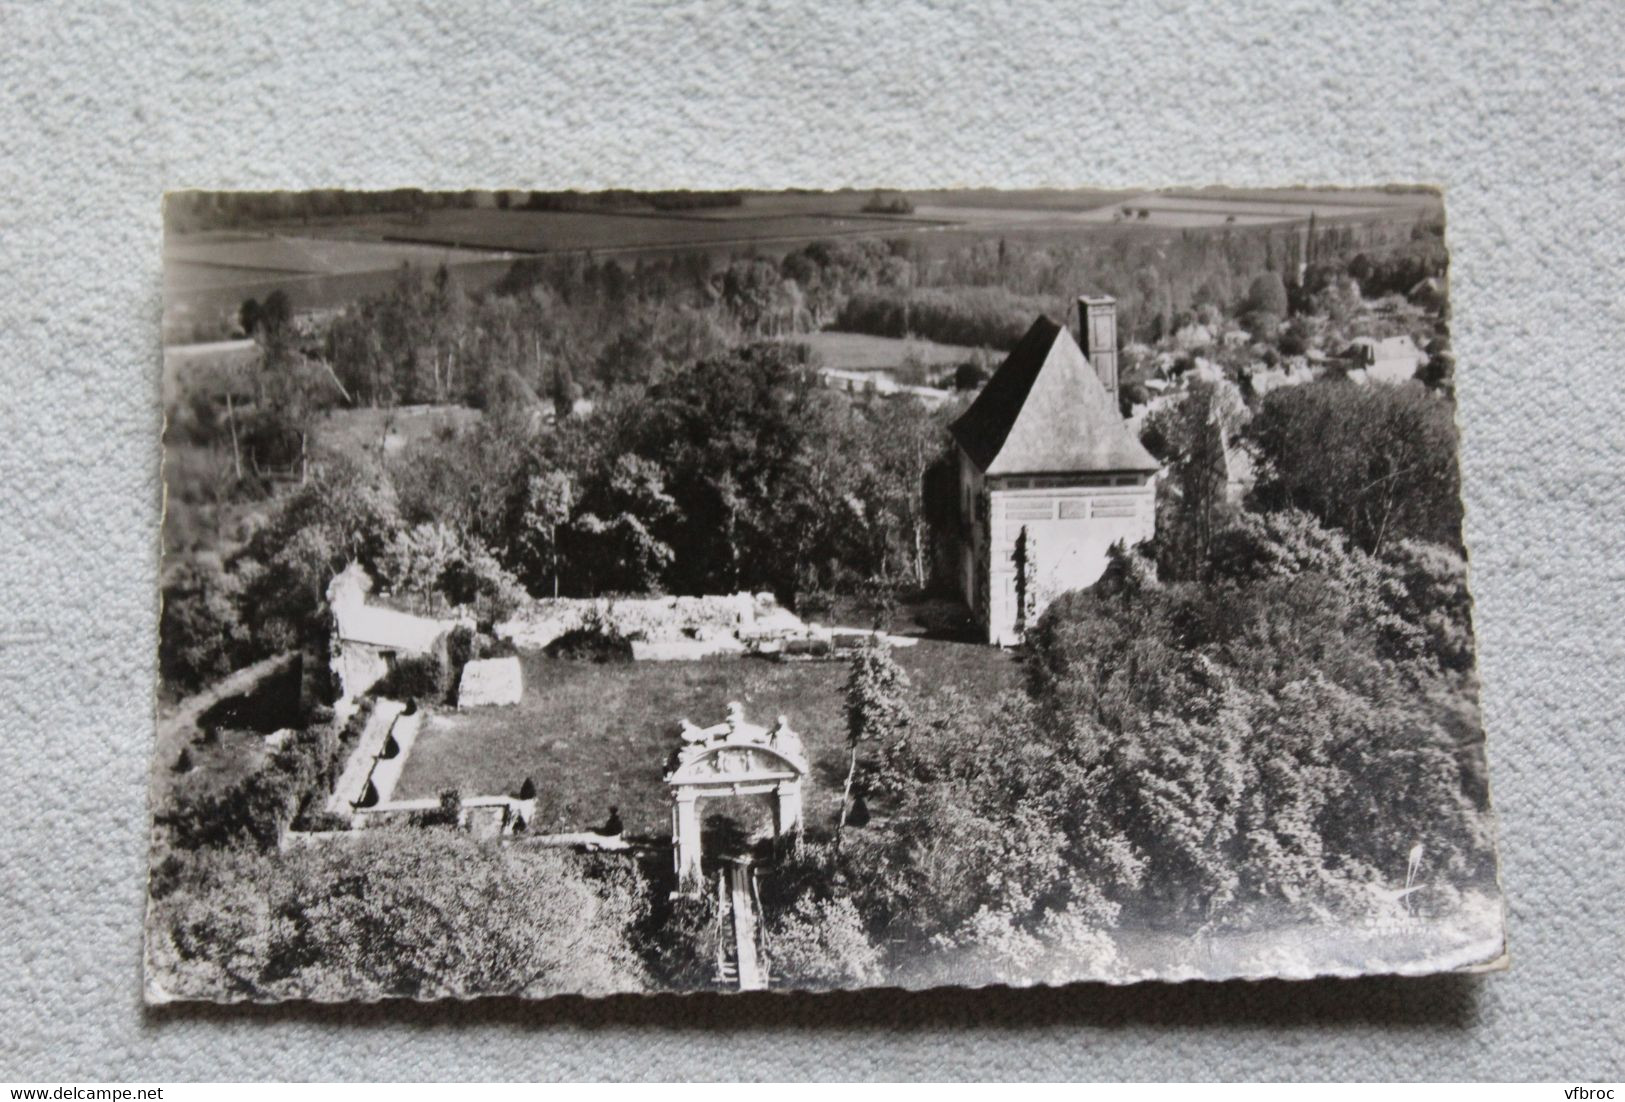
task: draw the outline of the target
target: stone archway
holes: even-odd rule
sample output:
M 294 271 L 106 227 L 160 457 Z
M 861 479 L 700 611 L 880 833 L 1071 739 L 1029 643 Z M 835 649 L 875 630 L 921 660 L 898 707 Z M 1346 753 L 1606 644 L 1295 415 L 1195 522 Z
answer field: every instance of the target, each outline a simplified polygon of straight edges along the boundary
M 702 883 L 701 820 L 698 804 L 705 799 L 733 796 L 771 795 L 773 804 L 773 826 L 776 837 L 796 836 L 802 829 L 802 791 L 809 769 L 801 741 L 782 715 L 771 730 L 745 721 L 741 704 L 732 702 L 725 722 L 703 729 L 683 720 L 682 736 L 684 745 L 675 753 L 664 778 L 672 793 L 672 822 L 675 869 L 680 891 L 698 890 Z

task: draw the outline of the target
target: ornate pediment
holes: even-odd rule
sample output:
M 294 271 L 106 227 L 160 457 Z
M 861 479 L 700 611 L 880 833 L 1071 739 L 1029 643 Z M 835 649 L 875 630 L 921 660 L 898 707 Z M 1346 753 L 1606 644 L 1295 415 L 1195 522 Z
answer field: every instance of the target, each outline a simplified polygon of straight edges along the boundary
M 665 777 L 669 785 L 747 783 L 774 780 L 799 780 L 808 773 L 808 765 L 800 739 L 782 716 L 772 729 L 745 722 L 741 705 L 732 702 L 727 721 L 702 729 L 684 719 L 682 730 L 683 745 L 674 756 Z

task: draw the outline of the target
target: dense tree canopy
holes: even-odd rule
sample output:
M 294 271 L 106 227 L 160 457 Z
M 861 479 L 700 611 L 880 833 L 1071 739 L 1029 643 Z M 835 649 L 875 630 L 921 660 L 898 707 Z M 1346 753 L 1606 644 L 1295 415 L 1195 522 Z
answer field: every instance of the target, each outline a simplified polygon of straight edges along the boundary
M 1204 382 L 1193 382 L 1181 400 L 1158 410 L 1147 419 L 1142 438 L 1154 455 L 1168 465 L 1169 476 L 1158 482 L 1158 558 L 1161 569 L 1171 578 L 1199 576 L 1219 529 L 1237 511 L 1229 490 L 1233 462 L 1238 462 L 1239 437 L 1250 415 L 1235 388 Z
M 1407 544 L 1380 560 L 1367 555 L 1305 513 L 1242 514 L 1221 531 L 1197 580 L 1161 583 L 1122 552 L 1104 584 L 1057 599 L 1028 636 L 1025 691 L 997 701 L 971 701 L 951 692 L 917 694 L 911 723 L 890 726 L 861 773 L 877 817 L 836 851 L 818 850 L 784 869 L 769 910 L 787 914 L 830 895 L 849 897 L 894 974 L 910 983 L 944 976 L 1059 980 L 1112 966 L 1112 929 L 1129 926 L 1246 930 L 1276 923 L 1384 915 L 1418 845 L 1426 889 L 1412 902 L 1425 913 L 1450 914 L 1464 892 L 1489 889 L 1492 870 L 1480 757 L 1471 751 L 1478 725 L 1460 558 L 1444 547 Z M 852 705 L 853 722 L 864 722 L 866 703 Z
M 1410 538 L 1460 549 L 1462 517 L 1453 406 L 1415 384 L 1359 386 L 1344 381 L 1323 381 L 1269 393 L 1248 430 L 1263 461 L 1254 497 L 1263 510 L 1297 507 L 1346 532 L 1358 547 L 1379 554 L 1388 544 Z
M 200 852 L 171 880 L 155 887 L 148 952 L 169 994 L 175 997 L 269 999 L 368 999 L 391 996 L 426 998 L 483 995 L 603 994 L 643 989 L 643 970 L 630 938 L 647 905 L 637 874 L 625 866 L 589 867 L 573 856 L 548 850 L 492 846 L 451 830 L 416 828 L 370 832 L 339 845 L 263 855 L 231 851 Z
M 1246 304 L 1248 310 L 1270 314 L 1279 319 L 1284 319 L 1289 313 L 1288 291 L 1279 273 L 1272 271 L 1267 271 L 1255 277 L 1249 287 Z
M 946 448 L 946 413 L 931 413 L 906 400 L 863 406 L 817 386 L 794 345 L 757 344 L 673 374 L 638 398 L 611 398 L 587 417 L 538 442 L 525 480 L 518 530 L 507 542 L 511 561 L 536 588 L 546 588 L 555 573 L 563 593 L 668 591 L 690 593 L 767 589 L 791 597 L 811 574 L 826 582 L 880 574 L 922 584 L 929 568 L 931 535 L 920 493 L 926 470 Z
M 166 681 L 190 692 L 212 680 L 227 674 L 255 652 L 251 633 L 243 622 L 237 603 L 240 596 L 235 578 L 211 563 L 186 563 L 172 573 L 164 590 L 160 627 L 163 644 L 160 653 L 160 670 Z
M 1405 565 L 1392 571 L 1300 516 L 1278 522 L 1248 521 L 1241 540 L 1256 549 L 1246 568 L 1234 554 L 1209 572 L 1208 581 L 1071 594 L 1051 607 L 1031 641 L 1030 685 L 1048 723 L 1088 750 L 1084 768 L 1105 765 L 1112 798 L 1094 803 L 1143 855 L 1146 878 L 1133 898 L 1213 918 L 1262 904 L 1316 912 L 1394 878 L 1414 843 L 1424 842 L 1434 867 L 1459 884 L 1485 875 L 1488 850 L 1479 812 L 1483 794 L 1459 748 L 1475 734 L 1474 693 L 1449 645 L 1465 627 L 1463 602 L 1448 602 L 1419 617 Z M 1182 837 L 1187 822 L 1194 865 L 1171 855 L 1165 839 Z M 1450 630 L 1429 622 L 1436 615 L 1454 620 Z

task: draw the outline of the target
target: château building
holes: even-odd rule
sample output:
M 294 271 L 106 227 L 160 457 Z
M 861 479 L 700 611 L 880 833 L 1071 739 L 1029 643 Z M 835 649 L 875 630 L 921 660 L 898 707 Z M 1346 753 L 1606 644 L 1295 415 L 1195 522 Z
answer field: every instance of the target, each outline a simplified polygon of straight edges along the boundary
M 1015 645 L 1051 600 L 1062 592 L 1092 585 L 1106 569 L 1108 549 L 1119 540 L 1131 545 L 1155 535 L 1155 461 L 1127 428 L 1119 410 L 1115 300 L 1103 295 L 1078 299 L 1080 339 L 1046 316 L 1040 316 L 951 429 L 959 455 L 959 580 L 972 613 L 992 644 Z

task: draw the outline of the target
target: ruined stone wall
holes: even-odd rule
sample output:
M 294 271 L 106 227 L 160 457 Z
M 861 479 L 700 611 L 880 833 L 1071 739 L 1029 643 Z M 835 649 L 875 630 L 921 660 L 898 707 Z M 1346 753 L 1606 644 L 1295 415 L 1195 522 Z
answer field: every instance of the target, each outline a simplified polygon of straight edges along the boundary
M 537 599 L 495 628 L 495 634 L 521 648 L 541 649 L 568 632 L 599 621 L 615 632 L 637 642 L 670 643 L 750 634 L 761 624 L 776 622 L 790 616 L 770 594 L 752 595 L 744 592 L 729 595 L 677 596 L 642 598 Z
M 337 689 L 337 701 L 335 706 L 339 712 L 344 713 L 352 709 L 357 701 L 389 674 L 389 666 L 380 649 L 376 647 L 334 639 L 330 647 L 330 666 Z

